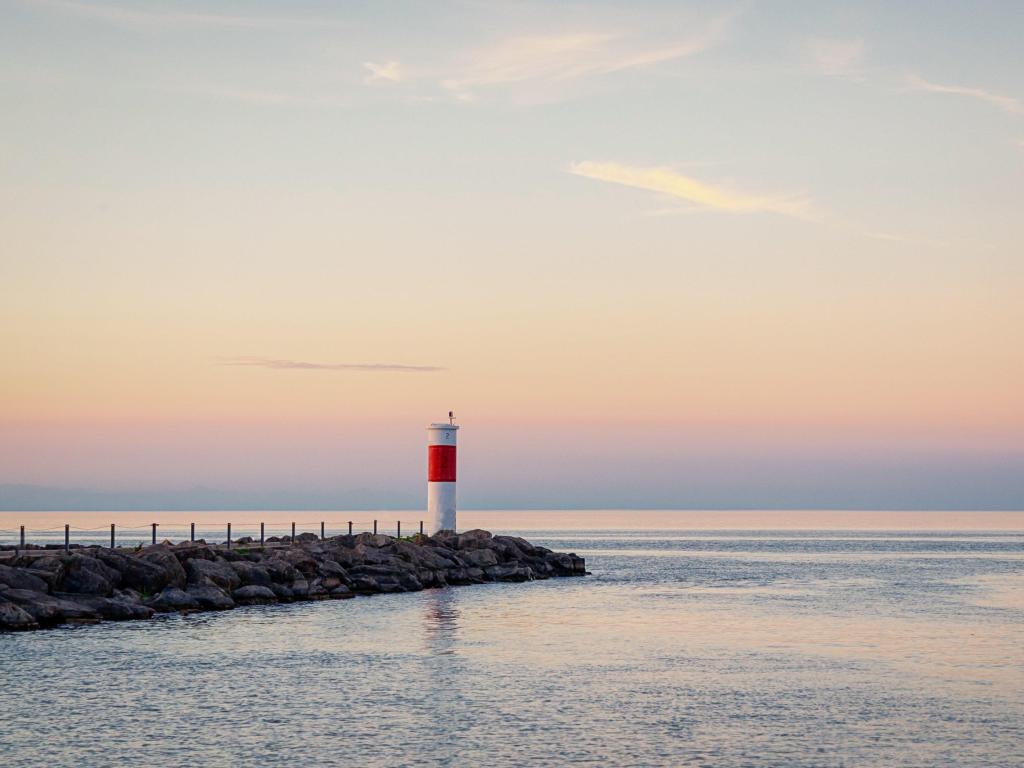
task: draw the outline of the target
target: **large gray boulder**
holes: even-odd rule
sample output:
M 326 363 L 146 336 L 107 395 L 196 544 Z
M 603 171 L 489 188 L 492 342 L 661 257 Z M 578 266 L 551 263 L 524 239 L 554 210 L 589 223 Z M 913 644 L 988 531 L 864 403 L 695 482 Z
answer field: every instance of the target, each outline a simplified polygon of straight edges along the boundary
M 20 568 L 12 568 L 5 565 L 0 565 L 0 584 L 12 588 L 30 590 L 40 592 L 48 592 L 48 583 L 42 578 L 26 569 Z
M 552 574 L 559 576 L 564 576 L 585 575 L 585 560 L 573 554 L 559 553 L 551 553 L 546 554 L 544 562 L 550 567 Z
M 501 564 L 485 568 L 484 571 L 487 577 L 495 581 L 509 581 L 518 582 L 532 580 L 533 574 L 529 567 L 511 563 L 509 564 Z
M 378 586 L 378 591 L 385 593 L 396 593 L 406 591 L 400 579 L 392 576 L 381 576 L 376 579 Z
M 182 587 L 186 584 L 186 574 L 175 553 L 173 547 L 163 544 L 159 544 L 144 549 L 135 556 L 136 559 L 156 566 L 162 570 L 166 578 L 166 584 L 171 586 Z
M 95 557 L 121 574 L 121 588 L 134 590 L 144 595 L 153 595 L 159 592 L 168 585 L 183 586 L 183 579 L 180 584 L 171 582 L 175 577 L 174 573 L 161 565 L 114 551 L 101 549 L 96 552 Z
M 277 602 L 278 599 L 274 592 L 267 586 L 255 584 L 250 584 L 237 589 L 232 593 L 232 597 L 237 604 L 242 605 L 265 604 Z
M 414 572 L 407 572 L 400 573 L 398 577 L 399 582 L 405 591 L 419 591 L 423 589 L 423 585 Z
M 175 549 L 175 555 L 181 563 L 188 559 L 196 559 L 216 560 L 219 556 L 217 551 L 206 544 L 205 540 L 199 540 L 195 542 L 183 542 L 177 545 Z
M 329 590 L 323 584 L 321 579 L 317 578 L 310 582 L 307 595 L 308 599 L 318 600 L 327 598 L 329 595 Z
M 354 565 L 365 564 L 380 564 L 388 562 L 398 557 L 392 552 L 390 547 L 386 549 L 381 547 L 371 546 L 361 543 L 356 545 L 352 551 Z
M 303 574 L 288 562 L 282 559 L 271 557 L 264 561 L 262 564 L 267 571 L 274 583 L 283 584 L 289 584 L 299 578 L 303 578 Z
M 344 568 L 348 568 L 363 562 L 364 560 L 361 554 L 351 547 L 339 546 L 335 540 L 327 550 L 327 556 Z
M 201 585 L 193 584 L 186 587 L 186 593 L 197 601 L 201 609 L 208 610 L 227 610 L 235 607 L 235 601 L 219 587 L 210 585 Z
M 442 572 L 444 574 L 447 584 L 452 585 L 464 585 L 473 583 L 466 567 L 459 567 L 451 568 L 446 571 Z
M 281 601 L 290 601 L 294 599 L 294 594 L 289 586 L 278 583 L 270 584 L 270 588 L 274 595 Z
M 440 547 L 428 546 L 422 546 L 421 560 L 422 566 L 437 570 L 444 570 L 460 565 L 456 561 L 454 553 L 451 550 Z
M 23 569 L 29 571 L 34 575 L 44 580 L 48 584 L 49 591 L 53 591 L 59 588 L 60 581 L 63 577 L 65 568 L 64 563 L 61 557 L 53 555 L 44 555 L 46 556 L 31 559 L 31 567 Z
M 437 546 L 449 548 L 453 548 L 457 545 L 458 535 L 454 530 L 442 530 L 437 532 L 428 538 L 428 543 L 433 546 Z
M 185 568 L 188 585 L 215 586 L 230 592 L 242 585 L 242 580 L 232 565 L 222 559 L 213 561 L 201 559 L 191 559 L 186 561 Z
M 0 630 L 15 631 L 37 629 L 39 625 L 33 616 L 17 605 L 0 598 Z
M 321 585 L 326 590 L 329 592 L 339 586 L 344 584 L 339 578 L 332 576 L 321 576 L 316 579 L 317 583 Z
M 454 554 L 451 550 L 435 546 L 421 545 L 400 541 L 394 544 L 394 552 L 398 558 L 413 563 L 421 568 L 427 568 L 435 570 L 453 567 L 459 565 L 455 561 Z
M 357 546 L 362 545 L 368 547 L 380 548 L 386 546 L 394 541 L 392 537 L 382 534 L 367 533 L 357 534 L 353 539 Z
M 53 625 L 69 621 L 87 623 L 99 621 L 101 615 L 92 609 L 75 601 L 60 598 L 34 591 L 17 589 L 7 589 L 2 594 L 3 599 L 16 604 L 23 610 L 31 615 L 35 621 L 41 625 Z
M 396 577 L 401 574 L 407 572 L 413 572 L 412 568 L 409 564 L 402 562 L 401 565 L 362 565 L 352 568 L 349 572 L 350 579 L 357 576 L 370 575 L 375 577 L 384 576 L 391 576 Z
M 319 564 L 318 571 L 322 576 L 333 576 L 343 580 L 347 577 L 347 572 L 340 564 L 333 560 L 329 559 L 326 559 Z
M 281 550 L 275 551 L 267 562 L 282 562 L 291 566 L 299 571 L 307 577 L 314 575 L 317 569 L 318 561 L 310 551 L 301 547 L 293 547 L 286 550 Z
M 489 549 L 466 549 L 459 551 L 458 557 L 468 565 L 478 568 L 484 568 L 498 564 L 497 558 L 493 550 Z
M 460 550 L 485 548 L 492 546 L 492 533 L 481 529 L 473 529 L 457 536 L 455 540 L 455 547 Z
M 352 591 L 358 594 L 371 594 L 380 591 L 380 586 L 377 579 L 374 576 L 368 575 L 356 575 L 352 577 Z
M 105 620 L 119 621 L 147 619 L 153 617 L 154 609 L 134 601 L 116 597 L 111 598 L 95 595 L 63 595 L 57 595 L 63 598 L 70 599 L 75 602 L 97 612 Z
M 229 564 L 238 576 L 243 586 L 254 585 L 269 586 L 273 581 L 267 568 L 261 565 L 246 561 L 236 561 Z
M 516 551 L 522 555 L 531 556 L 537 554 L 536 548 L 526 540 L 520 537 L 506 536 L 493 536 L 493 542 L 497 545 L 506 545 L 510 546 Z
M 95 557 L 86 556 L 76 553 L 71 556 L 65 564 L 65 570 L 60 584 L 62 592 L 107 596 L 121 583 L 121 573 Z
M 167 586 L 158 594 L 146 603 L 157 612 L 166 612 L 195 610 L 199 609 L 200 605 L 196 598 L 176 587 Z

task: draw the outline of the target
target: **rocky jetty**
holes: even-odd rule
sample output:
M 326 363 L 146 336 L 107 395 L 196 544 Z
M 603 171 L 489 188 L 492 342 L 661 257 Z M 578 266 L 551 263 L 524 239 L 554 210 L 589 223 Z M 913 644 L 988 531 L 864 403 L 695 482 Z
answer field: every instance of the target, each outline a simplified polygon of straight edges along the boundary
M 264 547 L 246 538 L 230 544 L 209 545 L 204 542 L 163 543 L 139 549 L 73 548 L 70 552 L 52 549 L 24 548 L 0 560 L 0 630 L 29 630 L 62 624 L 150 618 L 157 613 L 232 609 L 236 606 L 305 600 L 332 599 L 499 581 L 524 581 L 586 574 L 584 558 L 532 545 L 524 539 L 474 530 L 460 534 L 444 531 L 432 537 L 401 539 L 370 533 L 321 539 L 313 534 L 269 539 Z

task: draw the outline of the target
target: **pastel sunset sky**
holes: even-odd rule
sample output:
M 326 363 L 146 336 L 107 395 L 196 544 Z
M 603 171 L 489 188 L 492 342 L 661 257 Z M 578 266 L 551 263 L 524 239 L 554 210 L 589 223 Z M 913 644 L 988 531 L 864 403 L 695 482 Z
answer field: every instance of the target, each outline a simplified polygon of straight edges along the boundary
M 246 504 L 413 508 L 424 503 L 425 424 L 455 410 L 460 419 L 460 503 L 472 507 L 751 507 L 1024 509 L 1024 2 L 877 2 L 595 3 L 399 2 L 228 2 L 0 0 L 0 492 L 16 507 L 26 486 L 118 492 L 157 506 L 168 490 L 198 506 L 215 504 L 209 488 L 246 494 Z

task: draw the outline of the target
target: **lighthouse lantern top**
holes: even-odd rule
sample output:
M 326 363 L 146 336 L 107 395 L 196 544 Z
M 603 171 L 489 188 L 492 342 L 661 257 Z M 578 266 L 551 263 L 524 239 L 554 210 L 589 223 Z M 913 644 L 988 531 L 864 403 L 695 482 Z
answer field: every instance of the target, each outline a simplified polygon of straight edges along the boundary
M 454 411 L 449 411 L 448 413 L 449 423 L 432 423 L 426 428 L 429 430 L 435 430 L 439 429 L 450 430 L 458 430 L 459 428 L 454 422 Z

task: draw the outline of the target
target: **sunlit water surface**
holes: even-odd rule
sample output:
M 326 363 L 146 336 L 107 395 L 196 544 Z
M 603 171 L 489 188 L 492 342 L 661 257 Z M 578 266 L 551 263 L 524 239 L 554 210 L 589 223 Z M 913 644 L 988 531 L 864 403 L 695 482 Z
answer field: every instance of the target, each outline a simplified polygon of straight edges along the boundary
M 990 530 L 929 529 L 918 521 L 908 530 L 854 530 L 836 523 L 818 530 L 711 528 L 680 512 L 674 529 L 570 529 L 587 521 L 548 514 L 549 528 L 513 531 L 516 522 L 536 523 L 539 516 L 493 515 L 477 522 L 585 556 L 593 576 L 516 585 L 486 585 L 337 602 L 304 603 L 0 636 L 0 766 L 204 765 L 451 766 L 1020 766 L 1024 759 L 1024 525 Z

